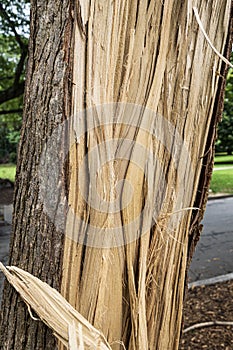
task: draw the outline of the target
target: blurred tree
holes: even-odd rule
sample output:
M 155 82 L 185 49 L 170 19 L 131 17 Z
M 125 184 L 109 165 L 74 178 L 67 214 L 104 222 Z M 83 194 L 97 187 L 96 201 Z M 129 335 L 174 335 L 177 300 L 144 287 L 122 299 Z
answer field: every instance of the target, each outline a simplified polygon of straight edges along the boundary
M 0 4 L 0 85 L 0 163 L 5 162 L 16 162 L 16 150 L 20 132 L 22 114 L 23 96 L 25 80 L 25 70 L 28 46 L 29 26 L 29 5 L 30 1 L 25 0 L 21 1 L 14 0 L 16 1 L 3 0 Z
M 219 124 L 218 133 L 218 139 L 216 145 L 216 151 L 219 152 L 226 152 L 230 155 L 233 151 L 233 69 L 230 69 L 228 73 L 226 88 L 225 94 L 225 98 L 224 111 L 221 123 Z M 233 55 L 232 53 L 231 60 L 233 63 Z

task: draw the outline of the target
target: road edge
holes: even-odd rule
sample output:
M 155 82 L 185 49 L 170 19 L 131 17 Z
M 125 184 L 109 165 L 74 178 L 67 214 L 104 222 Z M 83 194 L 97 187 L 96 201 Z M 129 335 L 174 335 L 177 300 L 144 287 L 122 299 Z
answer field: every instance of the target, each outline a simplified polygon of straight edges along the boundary
M 188 283 L 188 289 L 191 289 L 195 287 L 210 285 L 218 283 L 227 282 L 225 281 L 233 280 L 233 273 L 228 273 L 230 274 L 221 275 L 207 279 L 195 281 L 190 283 Z

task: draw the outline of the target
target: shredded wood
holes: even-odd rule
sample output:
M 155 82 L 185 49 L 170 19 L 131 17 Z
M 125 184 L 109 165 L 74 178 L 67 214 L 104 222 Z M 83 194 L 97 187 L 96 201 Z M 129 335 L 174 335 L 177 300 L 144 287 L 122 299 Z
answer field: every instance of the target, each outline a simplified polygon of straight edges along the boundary
M 51 242 L 48 253 L 37 238 L 32 245 L 25 234 L 36 235 L 40 233 L 34 227 L 40 220 L 39 216 L 31 218 L 37 212 L 37 200 L 29 211 L 24 212 L 24 198 L 17 199 L 22 209 L 16 223 L 22 221 L 23 225 L 15 235 L 13 259 L 20 259 L 21 266 L 26 263 L 30 272 L 34 269 L 40 274 L 42 265 L 48 270 L 50 262 L 46 257 L 52 252 L 51 259 L 61 273 L 61 293 L 80 314 L 76 313 L 68 304 L 61 308 L 61 297 L 38 283 L 28 295 L 29 285 L 17 280 L 24 292 L 24 298 L 30 306 L 32 295 L 34 308 L 62 341 L 58 350 L 73 346 L 95 348 L 94 343 L 97 338 L 105 349 L 123 350 L 123 343 L 127 345 L 127 350 L 145 350 L 154 349 L 177 350 L 181 329 L 186 267 L 190 248 L 199 236 L 199 223 L 203 215 L 205 194 L 207 190 L 215 129 L 216 107 L 220 102 L 218 95 L 222 85 L 223 60 L 210 47 L 203 33 L 203 27 L 216 51 L 223 53 L 226 46 L 230 22 L 230 0 L 205 2 L 185 0 L 144 1 L 74 0 L 76 20 L 73 24 L 72 43 L 68 51 L 73 59 L 68 92 L 72 92 L 72 101 L 67 102 L 67 120 L 71 120 L 68 139 L 72 140 L 65 165 L 67 172 L 67 214 L 64 240 L 58 244 L 59 259 L 54 255 L 51 234 L 42 228 L 43 242 Z M 63 197 L 57 189 L 63 182 L 63 177 L 57 181 L 49 181 L 49 174 L 43 186 L 45 193 L 37 198 L 49 204 L 53 193 L 58 193 L 57 203 L 53 201 L 51 208 L 63 208 Z M 50 157 L 46 143 L 45 152 L 49 164 L 46 173 L 54 174 L 53 152 Z M 60 228 L 60 210 L 52 210 L 50 218 Z M 62 138 L 58 147 L 54 147 L 53 137 L 47 137 L 51 140 L 51 149 L 61 151 L 66 133 L 61 132 Z M 33 91 L 35 83 L 45 81 L 37 78 L 37 69 L 31 78 Z M 37 104 L 44 112 L 46 100 L 42 94 Z M 199 28 L 193 13 L 195 4 L 200 15 Z M 5 270 L 10 278 L 18 276 L 18 270 Z M 29 204 L 34 193 L 34 184 L 28 194 Z M 15 336 L 13 326 L 9 333 L 6 325 L 7 337 Z M 34 106 L 29 103 L 28 113 L 33 116 Z M 189 228 L 197 235 L 192 243 Z M 10 313 L 15 315 L 17 308 L 11 305 Z M 24 337 L 22 326 L 17 337 Z M 194 203 L 202 210 L 193 211 Z M 42 68 L 38 72 L 43 72 L 46 66 L 42 60 Z M 97 330 L 101 330 L 107 339 L 108 343 Z M 72 338 L 77 338 L 77 345 L 73 344 Z M 46 73 L 49 77 L 51 72 L 47 66 Z M 49 301 L 45 311 L 44 300 Z M 26 175 L 22 174 L 29 189 Z M 24 254 L 18 253 L 19 246 Z
M 84 350 L 83 343 L 82 327 L 80 325 L 79 330 L 79 340 L 81 344 L 80 343 L 79 349 L 77 344 L 76 329 L 75 324 L 73 321 L 72 324 L 69 324 L 68 329 L 69 336 L 68 334 L 69 342 L 69 350 L 74 350 L 78 349 L 80 350 Z
M 89 349 L 107 350 L 111 348 L 102 333 L 97 330 L 61 296 L 59 292 L 52 288 L 47 284 L 25 271 L 14 266 L 6 267 L 0 262 L 0 269 L 4 274 L 11 285 L 15 288 L 29 308 L 33 309 L 44 323 L 53 330 L 55 336 L 70 350 L 79 350 Z
M 200 28 L 204 35 L 207 41 L 216 54 L 228 65 L 232 68 L 233 68 L 233 64 L 222 55 L 215 47 L 212 43 L 207 34 L 203 26 L 202 22 L 198 13 L 198 9 L 195 7 L 193 7 L 193 9 L 195 16 Z
M 207 33 L 218 52 L 223 52 L 227 38 L 230 13 L 230 0 L 210 2 L 212 7 L 187 0 L 181 3 L 173 0 L 157 1 L 80 1 L 75 1 L 79 18 L 75 26 L 74 59 L 72 70 L 72 103 L 71 108 L 74 119 L 70 137 L 82 135 L 69 153 L 69 211 L 66 224 L 63 260 L 61 293 L 95 327 L 102 330 L 114 350 L 121 350 L 123 345 L 115 340 L 123 341 L 129 350 L 142 349 L 178 349 L 182 311 L 183 294 L 189 240 L 188 229 L 193 210 L 197 210 L 196 219 L 202 215 L 202 210 L 194 209 L 195 197 L 202 171 L 202 158 L 207 150 L 205 144 L 208 137 L 220 79 L 219 73 L 223 62 L 213 51 L 200 30 L 194 31 L 193 6 L 197 6 Z M 154 207 L 156 207 L 156 224 L 154 225 Z M 140 114 L 135 106 L 143 106 Z M 80 117 L 80 110 L 89 111 Z M 114 109 L 111 103 L 118 103 L 118 108 Z M 85 171 L 80 173 L 86 159 Z M 168 184 L 163 187 L 163 177 Z M 146 230 L 148 222 L 153 224 Z M 146 152 L 150 155 L 147 162 Z M 87 29 L 84 37 L 83 28 Z M 103 207 L 103 202 L 110 205 Z

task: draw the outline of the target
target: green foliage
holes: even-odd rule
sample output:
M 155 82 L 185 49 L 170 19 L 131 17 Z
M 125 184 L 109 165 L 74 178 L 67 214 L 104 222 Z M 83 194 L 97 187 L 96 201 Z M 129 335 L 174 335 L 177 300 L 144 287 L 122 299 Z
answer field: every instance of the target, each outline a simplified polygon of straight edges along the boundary
M 19 34 L 23 36 L 28 37 L 29 31 L 29 8 L 30 0 L 16 0 L 12 1 L 8 0 L 1 0 L 1 4 L 13 23 L 15 28 L 18 32 Z M 1 28 L 0 32 L 5 34 L 8 35 L 14 35 L 12 29 L 9 25 L 9 23 L 4 16 L 0 16 L 0 28 Z
M 20 136 L 20 132 L 22 120 L 22 113 L 13 113 L 11 114 L 5 114 L 0 116 L 1 123 L 0 126 L 0 163 L 11 162 L 15 163 L 17 154 L 17 147 L 19 140 Z M 16 106 L 22 105 L 22 97 L 10 101 L 10 102 L 12 109 Z
M 21 1 L 16 1 L 2 0 L 0 4 L 0 95 L 4 96 L 4 91 L 8 91 L 14 86 L 16 92 L 7 97 L 4 102 L 4 97 L 1 99 L 0 110 L 0 163 L 16 161 L 17 145 L 19 140 L 22 116 L 23 98 L 17 91 L 17 87 L 23 84 L 25 77 L 25 71 L 26 55 L 29 32 L 29 5 L 30 1 L 25 0 Z
M 0 90 L 4 90 L 12 85 L 14 80 L 14 73 L 16 69 L 18 61 L 20 58 L 20 50 L 19 46 L 15 43 L 15 39 L 14 36 L 10 35 L 9 36 L 3 33 L 0 33 L 0 53 L 1 51 L 0 60 Z
M 219 124 L 218 133 L 218 140 L 216 144 L 216 151 L 219 152 L 226 152 L 230 155 L 233 151 L 233 69 L 230 69 L 228 74 L 227 81 L 225 96 L 224 112 L 223 115 L 221 123 Z M 233 53 L 231 61 L 233 62 Z

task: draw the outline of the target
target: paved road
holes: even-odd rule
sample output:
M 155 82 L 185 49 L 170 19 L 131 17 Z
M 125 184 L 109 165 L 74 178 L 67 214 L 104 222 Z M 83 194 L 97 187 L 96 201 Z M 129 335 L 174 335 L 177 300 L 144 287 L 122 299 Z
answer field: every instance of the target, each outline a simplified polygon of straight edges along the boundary
M 233 272 L 233 197 L 228 198 L 209 200 L 203 221 L 204 229 L 201 237 L 196 249 L 190 269 L 189 274 L 190 282 L 213 277 L 224 274 L 231 273 Z
M 204 226 L 204 230 L 195 252 L 189 272 L 189 283 L 201 279 L 205 279 L 233 272 L 233 197 L 228 198 L 211 200 L 208 202 L 204 220 L 203 222 Z M 11 225 L 5 225 L 0 222 L 0 261 L 7 265 L 9 240 Z M 1 299 L 1 293 L 3 277 L 2 273 L 0 273 L 0 301 Z
M 8 259 L 9 241 L 10 237 L 11 227 L 10 225 L 6 225 L 4 222 L 0 222 L 0 261 L 5 265 L 9 264 L 8 263 Z M 2 273 L 0 273 L 0 303 L 1 301 L 2 290 L 3 284 L 3 278 L 4 278 Z

